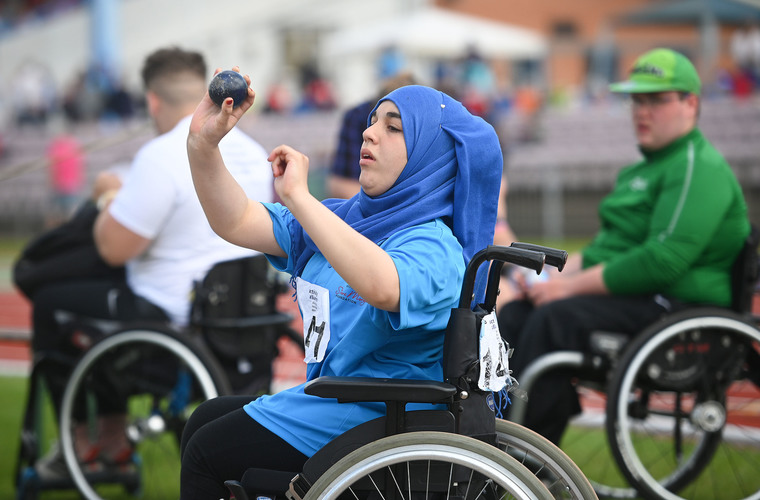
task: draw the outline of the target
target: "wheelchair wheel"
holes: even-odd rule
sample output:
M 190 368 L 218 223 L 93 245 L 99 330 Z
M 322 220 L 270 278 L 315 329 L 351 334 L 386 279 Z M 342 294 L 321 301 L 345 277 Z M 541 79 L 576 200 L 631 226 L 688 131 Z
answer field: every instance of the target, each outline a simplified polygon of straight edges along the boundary
M 82 495 L 89 500 L 130 498 L 153 499 L 177 498 L 179 494 L 179 474 L 180 468 L 179 445 L 183 428 L 192 411 L 203 401 L 229 392 L 228 383 L 217 363 L 205 350 L 172 330 L 151 327 L 147 329 L 129 329 L 107 336 L 90 348 L 77 364 L 67 384 L 62 403 L 60 422 L 60 438 L 65 459 L 73 480 Z M 118 463 L 102 460 L 80 465 L 75 450 L 74 429 L 86 429 L 94 435 L 103 415 L 126 415 L 123 430 L 132 446 Z
M 613 376 L 607 410 L 607 431 L 615 459 L 627 479 L 646 499 L 719 498 L 726 500 L 760 499 L 760 476 L 757 472 L 760 461 L 760 420 L 757 359 L 760 352 L 760 331 L 731 312 L 718 309 L 705 309 L 675 315 L 668 322 L 655 325 L 636 339 L 626 351 Z
M 579 468 L 565 453 L 544 437 L 514 422 L 496 419 L 496 430 L 499 448 L 507 453 L 529 469 L 543 482 L 555 499 L 591 500 L 597 498 L 594 489 Z
M 419 498 L 430 499 L 447 498 L 470 499 L 551 499 L 549 492 L 535 475 L 508 455 L 495 447 L 466 436 L 437 432 L 412 432 L 384 438 L 361 447 L 340 460 L 324 473 L 309 490 L 304 500 L 332 500 L 342 498 L 364 499 Z

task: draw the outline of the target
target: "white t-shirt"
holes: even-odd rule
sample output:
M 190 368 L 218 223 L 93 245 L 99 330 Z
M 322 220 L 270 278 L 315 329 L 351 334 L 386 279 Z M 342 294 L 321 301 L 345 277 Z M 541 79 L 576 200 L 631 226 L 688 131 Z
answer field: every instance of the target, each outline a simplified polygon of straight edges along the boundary
M 144 253 L 128 262 L 126 266 L 128 284 L 134 292 L 165 310 L 176 325 L 187 325 L 189 317 L 190 298 L 193 282 L 202 278 L 215 262 L 256 254 L 254 251 L 228 243 L 213 232 L 198 200 L 191 177 L 186 145 L 191 117 L 185 117 L 170 131 L 153 139 L 138 151 L 124 180 L 123 186 L 109 208 L 111 215 L 125 227 L 152 242 Z M 228 169 L 252 200 L 271 201 L 273 197 L 273 178 L 266 151 L 256 142 L 238 129 L 232 129 L 220 143 L 220 149 Z

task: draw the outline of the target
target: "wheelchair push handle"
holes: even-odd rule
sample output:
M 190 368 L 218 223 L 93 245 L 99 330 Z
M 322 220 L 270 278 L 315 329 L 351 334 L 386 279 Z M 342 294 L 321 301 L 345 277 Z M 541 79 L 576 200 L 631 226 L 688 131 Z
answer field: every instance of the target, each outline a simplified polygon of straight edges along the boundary
M 510 246 L 513 248 L 519 248 L 544 253 L 546 257 L 545 262 L 547 264 L 557 268 L 561 272 L 568 258 L 568 252 L 564 250 L 523 242 L 513 242 Z
M 489 245 L 488 247 L 476 253 L 469 262 L 466 269 L 459 306 L 461 308 L 465 308 L 469 307 L 473 295 L 477 271 L 481 265 L 486 261 L 494 261 L 499 262 L 498 268 L 500 269 L 502 263 L 509 263 L 532 269 L 539 273 L 542 271 L 546 259 L 546 255 L 542 252 L 529 249 L 493 245 Z

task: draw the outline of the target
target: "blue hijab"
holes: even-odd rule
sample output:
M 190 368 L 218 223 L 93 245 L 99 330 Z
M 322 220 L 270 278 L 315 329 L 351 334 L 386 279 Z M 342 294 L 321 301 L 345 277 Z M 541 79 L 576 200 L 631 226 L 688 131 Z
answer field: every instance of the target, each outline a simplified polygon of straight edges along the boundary
M 476 252 L 492 244 L 496 217 L 503 159 L 498 138 L 493 128 L 481 118 L 470 114 L 462 104 L 444 93 L 428 87 L 412 85 L 397 89 L 378 101 L 368 120 L 383 101 L 392 101 L 400 111 L 407 152 L 407 164 L 392 187 L 382 194 L 374 197 L 367 196 L 363 190 L 349 200 L 329 199 L 322 202 L 353 228 L 377 244 L 399 230 L 441 218 L 449 226 L 463 248 L 465 263 L 469 261 Z M 304 250 L 297 259 L 294 276 L 300 275 L 308 260 L 318 249 L 309 236 L 304 233 Z

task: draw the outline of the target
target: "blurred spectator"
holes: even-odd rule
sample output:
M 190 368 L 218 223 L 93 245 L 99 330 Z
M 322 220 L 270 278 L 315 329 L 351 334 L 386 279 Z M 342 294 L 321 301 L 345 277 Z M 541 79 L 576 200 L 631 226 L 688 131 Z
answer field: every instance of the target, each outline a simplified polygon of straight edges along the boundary
M 523 85 L 518 88 L 515 94 L 514 104 L 514 108 L 519 117 L 520 125 L 520 130 L 518 138 L 520 142 L 532 142 L 539 139 L 540 113 L 543 106 L 543 100 L 540 91 L 531 85 Z
M 5 29 L 11 29 L 15 26 L 28 20 L 43 19 L 76 7 L 83 3 L 85 0 L 27 0 L 21 1 L 0 2 L 0 33 Z
M 461 99 L 456 64 L 448 60 L 439 60 L 435 62 L 434 75 L 434 87 L 439 90 L 457 99 Z
M 756 86 L 756 83 L 753 79 L 751 72 L 735 67 L 730 70 L 729 75 L 729 83 L 731 95 L 738 98 L 745 98 L 752 95 Z
M 406 65 L 405 58 L 399 49 L 394 46 L 388 46 L 383 49 L 378 60 L 378 78 L 381 80 L 391 78 L 400 73 Z
M 78 202 L 84 179 L 85 158 L 81 145 L 76 137 L 63 131 L 53 137 L 48 147 L 47 152 L 52 199 L 51 204 L 51 209 L 48 215 L 47 225 L 50 227 L 58 225 L 68 218 L 73 212 Z
M 91 85 L 87 77 L 87 73 L 83 71 L 76 76 L 74 81 L 65 90 L 62 103 L 62 109 L 65 116 L 69 121 L 75 123 L 93 120 L 97 118 L 101 112 L 102 102 L 102 97 L 98 91 Z
M 373 97 L 349 109 L 344 113 L 338 139 L 337 149 L 327 183 L 328 196 L 335 198 L 350 198 L 359 192 L 360 186 L 358 180 L 361 170 L 359 165 L 360 153 L 363 141 L 363 133 L 367 127 L 368 117 L 378 100 L 399 87 L 414 84 L 414 80 L 410 72 L 402 72 L 387 79 L 382 83 L 379 93 Z
M 135 107 L 133 98 L 122 83 L 118 83 L 106 97 L 102 114 L 103 118 L 108 119 L 127 120 L 133 117 L 135 111 Z
M 16 122 L 19 126 L 30 125 L 45 125 L 56 104 L 56 89 L 49 71 L 43 65 L 29 60 L 18 71 L 12 86 L 12 91 Z
M 292 112 L 298 105 L 301 92 L 299 77 L 292 66 L 283 66 L 274 77 L 265 94 L 260 94 L 257 90 L 257 102 L 264 102 L 264 113 L 283 114 Z
M 303 111 L 318 110 L 327 110 L 334 109 L 336 105 L 332 89 L 328 81 L 321 76 L 315 66 L 311 64 L 306 64 L 301 69 L 301 78 L 303 89 L 303 98 L 299 109 Z
M 730 48 L 732 57 L 740 72 L 744 74 L 744 77 L 749 78 L 754 87 L 757 87 L 760 82 L 760 29 L 754 20 L 746 25 L 737 29 L 732 36 Z
M 267 94 L 264 112 L 269 113 L 285 113 L 291 111 L 293 104 L 293 99 L 286 86 L 279 82 L 274 82 L 269 88 Z
M 495 86 L 495 81 L 493 73 L 489 65 L 481 56 L 476 47 L 470 46 L 467 50 L 467 54 L 462 64 L 461 84 L 462 104 L 473 114 L 485 118 L 489 115 L 491 108 L 491 103 L 494 96 Z

